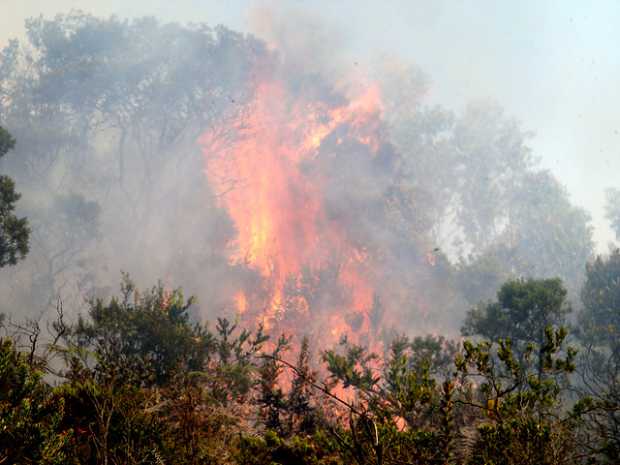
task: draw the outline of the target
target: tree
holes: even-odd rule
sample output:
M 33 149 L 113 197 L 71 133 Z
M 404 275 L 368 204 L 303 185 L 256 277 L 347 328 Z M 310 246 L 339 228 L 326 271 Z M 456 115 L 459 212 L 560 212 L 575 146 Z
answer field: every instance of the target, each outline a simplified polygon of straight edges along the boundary
M 238 274 L 223 254 L 223 245 L 234 232 L 229 219 L 218 209 L 203 175 L 202 160 L 196 142 L 198 136 L 223 115 L 239 112 L 246 96 L 252 92 L 258 61 L 269 62 L 270 54 L 260 40 L 227 29 L 200 24 L 184 25 L 160 22 L 151 17 L 126 20 L 117 17 L 101 18 L 80 12 L 48 18 L 39 17 L 26 21 L 26 38 L 10 42 L 0 53 L 0 121 L 20 142 L 15 154 L 3 166 L 22 189 L 24 211 L 32 227 L 30 257 L 10 284 L 4 279 L 5 306 L 14 308 L 18 303 L 32 312 L 47 310 L 60 294 L 68 310 L 78 310 L 85 295 L 108 296 L 116 278 L 111 270 L 136 266 L 131 271 L 150 281 L 168 273 L 183 277 L 188 286 L 203 290 L 200 297 L 206 304 L 213 293 L 220 303 L 230 297 L 220 288 L 201 285 L 204 269 L 229 278 Z
M 573 421 L 572 412 L 562 414 L 561 384 L 557 381 L 574 371 L 575 349 L 565 346 L 567 332 L 564 328 L 556 329 L 547 326 L 544 332 L 544 341 L 536 357 L 531 345 L 521 354 L 515 353 L 510 339 L 500 339 L 496 342 L 483 341 L 477 344 L 465 340 L 462 352 L 457 355 L 455 362 L 464 387 L 456 402 L 473 408 L 484 414 L 485 419 L 476 424 L 477 433 L 469 447 L 468 465 L 498 464 L 507 465 L 527 465 L 572 463 L 581 456 L 580 445 L 575 441 L 574 430 L 565 426 Z
M 459 199 L 456 211 L 457 223 L 462 228 L 464 240 L 473 246 L 474 251 L 481 252 L 494 243 L 502 230 L 502 220 L 509 215 L 509 200 L 522 176 L 534 167 L 531 152 L 526 142 L 530 135 L 522 131 L 517 122 L 512 118 L 507 117 L 501 107 L 495 103 L 482 101 L 469 104 L 460 118 L 456 121 L 451 141 L 455 155 L 457 181 L 456 186 Z
M 542 355 L 547 339 L 547 331 L 551 328 L 558 328 L 564 325 L 566 316 L 572 311 L 566 300 L 567 292 L 560 279 L 538 279 L 524 279 L 509 281 L 504 284 L 498 292 L 496 301 L 480 305 L 469 311 L 461 331 L 463 335 L 468 336 L 479 335 L 491 341 L 497 341 L 501 339 L 512 341 L 512 346 L 521 358 L 526 353 L 528 345 L 535 344 L 539 352 L 539 363 L 541 367 L 543 362 Z
M 547 171 L 522 172 L 510 190 L 504 194 L 505 209 L 503 219 L 497 219 L 503 225 L 489 244 L 478 253 L 473 253 L 469 259 L 461 259 L 456 280 L 472 305 L 486 298 L 490 291 L 494 291 L 499 281 L 517 277 L 550 278 L 558 276 L 563 280 L 572 297 L 576 297 L 583 282 L 583 270 L 593 251 L 592 231 L 589 213 L 571 204 L 566 189 Z
M 75 462 L 67 461 L 68 444 L 73 434 L 69 428 L 62 428 L 61 424 L 64 414 L 64 403 L 51 395 L 52 390 L 43 380 L 42 366 L 32 365 L 25 354 L 18 351 L 11 340 L 2 338 L 0 342 L 0 462 L 9 463 L 38 463 L 50 465 L 58 465 Z
M 181 465 L 217 464 L 400 465 L 507 465 L 616 464 L 618 455 L 618 389 L 612 389 L 565 400 L 566 386 L 561 382 L 575 369 L 576 350 L 567 345 L 567 329 L 546 326 L 541 347 L 532 342 L 518 353 L 511 338 L 454 344 L 440 336 L 396 337 L 383 357 L 369 352 L 365 347 L 342 341 L 340 346 L 322 353 L 327 379 L 312 371 L 307 340 L 303 340 L 296 363 L 283 358 L 289 339 L 283 337 L 270 346 L 262 332 L 238 331 L 235 325 L 220 318 L 214 332 L 189 320 L 190 307 L 180 292 L 164 292 L 160 286 L 139 294 L 126 278 L 121 297 L 92 306 L 81 322 L 66 326 L 60 311 L 52 342 L 38 355 L 34 349 L 43 343 L 26 328 L 23 334 L 30 337 L 30 353 L 17 350 L 20 339 L 0 339 L 0 460 L 9 463 L 78 464 L 112 464 L 177 463 Z M 552 306 L 547 292 L 530 293 L 513 292 L 512 299 L 539 308 Z M 60 366 L 46 359 L 54 350 L 65 356 L 52 386 L 43 380 L 43 370 Z M 280 371 L 291 370 L 291 386 L 281 382 Z
M 608 257 L 598 256 L 586 269 L 586 280 L 582 289 L 581 297 L 583 304 L 583 308 L 580 313 L 580 329 L 579 334 L 584 341 L 592 343 L 597 346 L 608 346 L 615 354 L 620 354 L 620 249 L 614 249 Z
M 260 410 L 261 422 L 267 429 L 274 431 L 281 435 L 285 433 L 285 426 L 281 417 L 287 406 L 286 398 L 281 386 L 279 384 L 279 377 L 282 371 L 282 367 L 279 361 L 281 351 L 285 350 L 288 342 L 285 338 L 281 338 L 274 349 L 271 354 L 266 355 L 259 367 L 258 371 L 259 377 L 259 394 L 256 400 Z
M 610 464 L 615 463 L 620 455 L 620 358 L 607 348 L 595 346 L 592 341 L 585 343 L 581 351 L 576 370 L 579 376 L 579 381 L 576 385 L 576 391 L 579 397 L 576 408 L 583 423 L 579 431 L 582 437 L 580 440 L 587 450 L 600 460 L 604 464 Z
M 583 278 L 583 269 L 593 250 L 592 231 L 588 213 L 571 203 L 567 190 L 547 170 L 541 170 L 528 144 L 531 135 L 527 132 L 496 103 L 483 101 L 470 103 L 462 113 L 453 113 L 440 107 L 424 107 L 422 92 L 413 92 L 416 96 L 415 104 L 405 100 L 406 112 L 396 104 L 397 118 L 388 116 L 390 134 L 398 152 L 397 191 L 402 199 L 411 199 L 406 225 L 408 233 L 432 241 L 432 248 L 438 246 L 445 251 L 453 267 L 451 283 L 470 306 L 493 296 L 502 282 L 519 277 L 549 278 L 558 276 L 562 278 L 572 296 L 578 294 Z M 416 283 L 425 274 L 416 269 Z M 440 288 L 445 292 L 445 278 Z
M 58 375 L 64 382 L 56 393 L 66 405 L 65 423 L 78 433 L 73 442 L 74 451 L 82 463 L 142 463 L 146 459 L 180 464 L 221 463 L 222 454 L 230 454 L 229 445 L 242 429 L 244 408 L 262 381 L 260 352 L 267 339 L 260 328 L 255 332 L 241 330 L 224 319 L 219 319 L 214 332 L 204 325 L 190 321 L 193 298 L 186 300 L 180 290 L 167 291 L 160 285 L 140 293 L 126 275 L 121 286 L 121 297 L 108 300 L 96 299 L 89 303 L 88 314 L 80 317 L 74 325 L 56 324 L 62 343 L 54 347 L 65 363 Z
M 349 391 L 348 401 L 340 399 L 339 406 L 344 406 L 348 420 L 346 426 L 335 424 L 330 428 L 338 446 L 340 455 L 346 463 L 357 463 L 361 465 L 375 465 L 404 463 L 440 465 L 449 462 L 456 432 L 453 420 L 454 408 L 453 398 L 455 385 L 452 376 L 433 375 L 433 371 L 441 368 L 445 354 L 451 352 L 450 344 L 441 339 L 424 338 L 411 341 L 405 337 L 399 337 L 391 344 L 389 352 L 383 360 L 363 347 L 343 341 L 339 349 L 324 351 L 323 358 L 333 383 Z
M 108 373 L 117 373 L 148 386 L 166 384 L 178 371 L 196 371 L 204 369 L 215 343 L 211 334 L 201 324 L 191 324 L 188 311 L 194 299 L 185 300 L 180 290 L 167 291 L 160 285 L 140 295 L 132 282 L 126 274 L 121 287 L 121 299 L 112 298 L 108 303 L 101 299 L 92 299 L 87 317 L 80 316 L 76 324 L 72 326 L 64 337 L 69 344 L 86 355 L 85 361 L 87 366 L 94 362 L 93 370 L 105 378 Z
M 539 278 L 547 278 L 560 277 L 571 294 L 576 297 L 583 281 L 583 270 L 593 251 L 592 230 L 590 224 L 590 215 L 584 210 L 571 204 L 567 190 L 546 170 L 525 174 L 509 197 L 508 222 L 499 244 L 490 250 L 514 276 L 523 276 Z
M 310 369 L 310 354 L 308 337 L 303 337 L 293 376 L 292 386 L 287 398 L 288 423 L 287 427 L 289 432 L 294 433 L 311 433 L 315 431 L 317 426 L 317 409 L 311 402 L 313 395 L 311 384 L 316 382 L 317 373 Z
M 586 280 L 581 293 L 583 305 L 579 315 L 578 335 L 583 347 L 577 370 L 580 376 L 580 382 L 577 387 L 582 398 L 580 402 L 585 418 L 584 441 L 604 463 L 612 463 L 620 454 L 620 272 L 620 250 L 615 249 L 606 257 L 599 256 L 586 269 Z
M 29 248 L 28 244 L 30 231 L 26 218 L 18 218 L 15 214 L 15 205 L 21 196 L 15 190 L 15 186 L 14 182 L 10 177 L 2 175 L 0 178 L 0 268 L 9 265 L 14 265 L 28 253 Z M 15 146 L 15 141 L 12 137 L 4 128 L 0 127 L 0 159 Z

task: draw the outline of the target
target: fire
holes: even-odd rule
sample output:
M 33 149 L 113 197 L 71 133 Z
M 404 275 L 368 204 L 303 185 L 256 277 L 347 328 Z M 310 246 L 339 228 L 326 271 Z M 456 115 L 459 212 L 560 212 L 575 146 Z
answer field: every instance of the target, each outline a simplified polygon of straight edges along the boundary
M 375 291 L 372 284 L 371 258 L 364 248 L 350 239 L 346 229 L 325 207 L 326 173 L 316 168 L 327 140 L 336 147 L 348 142 L 364 146 L 366 150 L 376 153 L 380 150 L 380 130 L 381 100 L 378 87 L 369 85 L 362 94 L 339 105 L 295 95 L 281 79 L 266 79 L 258 85 L 253 99 L 234 120 L 206 132 L 200 139 L 204 154 L 206 174 L 219 199 L 236 226 L 237 234 L 229 253 L 231 263 L 245 265 L 259 274 L 264 284 L 261 289 L 239 289 L 231 299 L 240 315 L 250 321 L 262 323 L 267 330 L 312 334 L 324 344 L 332 344 L 346 334 L 354 342 L 371 333 L 371 315 Z
M 235 306 L 237 310 L 240 314 L 244 314 L 247 310 L 248 309 L 248 305 L 246 297 L 244 292 L 243 291 L 239 291 L 235 294 L 234 298 Z

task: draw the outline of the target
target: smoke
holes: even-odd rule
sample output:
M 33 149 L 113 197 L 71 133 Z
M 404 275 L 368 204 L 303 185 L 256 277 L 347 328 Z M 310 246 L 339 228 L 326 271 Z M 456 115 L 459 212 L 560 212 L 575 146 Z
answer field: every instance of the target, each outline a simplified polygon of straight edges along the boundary
M 336 75 L 343 72 L 343 53 L 346 49 L 342 32 L 338 30 L 336 26 L 321 19 L 319 15 L 310 11 L 287 7 L 277 8 L 273 5 L 265 4 L 250 10 L 249 17 L 250 30 L 265 41 L 272 49 L 276 50 L 287 70 L 298 75 L 320 75 L 324 77 Z
M 288 3 L 238 0 L 225 3 L 213 0 L 181 0 L 173 4 L 164 1 L 132 2 L 89 0 L 82 1 L 58 0 L 43 3 L 30 0 L 3 0 L 0 4 L 0 45 L 9 38 L 23 35 L 23 20 L 43 13 L 47 17 L 76 8 L 98 15 L 117 14 L 122 17 L 153 15 L 167 21 L 204 21 L 210 24 L 224 24 L 234 29 L 272 33 L 256 26 L 254 11 L 269 8 L 274 16 L 284 18 L 279 24 L 305 24 L 299 16 L 319 18 L 319 25 L 329 24 L 329 39 L 318 48 L 344 57 L 343 61 L 351 64 L 369 61 L 386 53 L 420 66 L 434 81 L 430 90 L 432 99 L 450 108 L 462 107 L 471 98 L 491 97 L 506 107 L 509 113 L 517 116 L 526 129 L 536 133 L 532 146 L 546 168 L 551 169 L 568 188 L 575 202 L 593 212 L 598 249 L 603 250 L 611 237 L 603 212 L 604 188 L 616 185 L 614 174 L 619 168 L 616 153 L 618 138 L 614 114 L 619 103 L 615 88 L 620 68 L 609 45 L 618 42 L 618 32 L 614 25 L 620 14 L 620 8 L 613 2 L 604 2 L 590 8 L 573 2 L 556 9 L 534 0 L 511 5 L 500 5 L 491 1 L 484 1 L 472 10 L 469 5 L 440 2 L 394 1 L 380 4 L 352 1 L 333 2 L 325 0 Z M 288 22 L 286 15 L 301 10 L 303 14 L 294 14 Z
M 13 2 L 7 32 L 25 37 L 17 25 L 25 15 L 51 14 L 77 6 L 105 18 L 119 12 L 121 20 L 74 15 L 60 23 L 33 22 L 35 58 L 44 58 L 38 73 L 28 74 L 17 65 L 3 78 L 1 123 L 17 137 L 20 146 L 2 164 L 24 194 L 20 207 L 33 223 L 32 253 L 16 268 L 2 270 L 7 311 L 19 314 L 48 314 L 59 297 L 77 312 L 87 297 L 112 295 L 122 269 L 144 286 L 162 279 L 167 286 L 181 285 L 199 298 L 203 317 L 244 312 L 248 305 L 263 316 L 275 300 L 270 274 L 234 249 L 244 234 L 242 222 L 225 199 L 251 184 L 273 154 L 291 157 L 284 144 L 315 125 L 319 129 L 313 149 L 304 151 L 288 180 L 280 180 L 279 165 L 265 171 L 267 183 L 282 183 L 280 195 L 297 195 L 295 202 L 273 196 L 269 216 L 286 214 L 288 223 L 267 240 L 282 240 L 281 235 L 300 233 L 282 260 L 302 257 L 289 273 L 279 275 L 280 301 L 339 318 L 349 328 L 375 332 L 373 338 L 387 337 L 395 331 L 456 333 L 467 306 L 492 296 L 501 280 L 511 276 L 560 274 L 576 294 L 584 265 L 592 252 L 588 214 L 573 205 L 561 182 L 543 170 L 554 159 L 536 147 L 558 151 L 548 140 L 528 133 L 532 125 L 544 133 L 545 102 L 532 118 L 512 94 L 506 99 L 508 110 L 477 96 L 500 98 L 516 88 L 537 99 L 516 76 L 523 75 L 528 89 L 542 72 L 528 66 L 542 66 L 538 55 L 525 59 L 526 69 L 493 69 L 493 63 L 506 66 L 513 44 L 502 36 L 497 50 L 475 27 L 485 20 L 459 9 L 447 10 L 440 1 L 425 10 L 415 3 L 378 9 L 367 4 L 294 6 L 260 2 L 248 10 L 182 1 L 174 17 L 158 2 L 125 6 L 118 2 L 52 2 L 41 10 L 33 4 Z M 256 158 L 247 172 L 220 170 L 203 162 L 203 156 L 231 158 L 247 128 L 255 130 Z M 303 210 L 315 201 L 320 205 L 312 226 L 320 225 L 318 246 L 299 231 Z M 260 126 L 251 119 L 259 90 L 263 84 L 283 86 L 278 96 L 269 95 Z M 203 13 L 210 24 L 233 18 L 228 24 L 254 32 L 258 38 L 222 27 L 182 26 L 168 21 L 201 19 Z M 355 122 L 368 108 L 355 102 L 371 88 L 381 97 L 365 124 Z M 336 320 L 303 318 L 293 311 L 283 322 L 311 321 L 317 331 Z M 206 134 L 225 147 L 219 150 L 199 142 Z M 519 28 L 534 6 L 528 5 L 515 20 Z M 123 19 L 153 13 L 165 20 L 145 19 Z M 364 288 L 363 304 L 356 303 L 356 285 Z M 486 12 L 501 17 L 509 13 L 490 6 Z M 253 207 L 258 194 L 245 200 L 246 210 Z M 341 275 L 349 278 L 349 286 L 336 286 Z M 15 53 L 29 53 L 26 40 Z M 516 112 L 525 126 L 510 116 Z M 463 21 L 452 24 L 456 13 Z

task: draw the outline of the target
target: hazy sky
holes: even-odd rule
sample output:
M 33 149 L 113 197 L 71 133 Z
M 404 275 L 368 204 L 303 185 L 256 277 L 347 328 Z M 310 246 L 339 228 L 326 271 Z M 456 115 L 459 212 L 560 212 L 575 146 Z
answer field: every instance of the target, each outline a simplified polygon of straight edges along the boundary
M 496 100 L 521 121 L 523 127 L 536 133 L 531 145 L 534 151 L 568 188 L 574 202 L 587 208 L 593 214 L 599 246 L 604 247 L 611 236 L 603 218 L 604 188 L 614 186 L 620 188 L 620 93 L 617 89 L 620 82 L 620 3 L 616 0 L 587 2 L 574 0 L 501 2 L 492 0 L 449 1 L 445 0 L 384 0 L 380 1 L 344 0 L 284 1 L 193 0 L 0 0 L 0 44 L 22 33 L 24 18 L 41 14 L 49 16 L 75 8 L 100 15 L 117 14 L 121 16 L 151 15 L 172 21 L 202 21 L 246 31 L 251 30 L 251 9 L 268 5 L 275 14 L 286 15 L 291 8 L 304 9 L 318 17 L 326 30 L 337 31 L 342 54 L 352 60 L 366 60 L 388 53 L 420 66 L 432 79 L 431 98 L 455 109 L 469 100 L 489 97 Z

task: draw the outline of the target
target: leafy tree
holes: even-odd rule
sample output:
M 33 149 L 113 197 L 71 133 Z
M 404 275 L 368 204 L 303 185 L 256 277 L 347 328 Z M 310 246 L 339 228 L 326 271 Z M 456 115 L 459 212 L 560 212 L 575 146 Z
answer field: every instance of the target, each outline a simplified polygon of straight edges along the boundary
M 183 464 L 216 463 L 231 452 L 225 441 L 232 441 L 242 429 L 243 407 L 249 405 L 250 397 L 261 384 L 261 367 L 259 353 L 267 339 L 260 329 L 254 334 L 248 331 L 239 331 L 225 319 L 219 319 L 214 333 L 202 324 L 190 322 L 190 309 L 194 299 L 184 300 L 181 290 L 167 291 L 160 285 L 141 294 L 126 275 L 121 286 L 121 296 L 106 302 L 100 299 L 91 301 L 88 315 L 79 318 L 76 324 L 66 326 L 57 322 L 56 327 L 64 342 L 56 347 L 66 364 L 59 375 L 66 380 L 57 393 L 67 407 L 66 422 L 78 432 L 72 444 L 75 455 L 84 463 L 138 463 L 145 458 Z
M 521 279 L 507 282 L 498 291 L 496 301 L 480 305 L 469 311 L 462 329 L 462 334 L 466 336 L 479 335 L 491 341 L 506 340 L 511 340 L 513 348 L 522 358 L 529 349 L 528 345 L 534 344 L 539 350 L 539 361 L 542 370 L 543 359 L 548 329 L 561 327 L 565 322 L 565 318 L 571 311 L 570 306 L 566 301 L 567 292 L 559 279 Z
M 38 355 L 20 353 L 8 338 L 0 342 L 0 454 L 10 463 L 131 464 L 158 463 L 244 465 L 274 464 L 343 465 L 434 465 L 611 464 L 617 462 L 617 388 L 590 394 L 580 391 L 574 409 L 565 404 L 567 376 L 575 369 L 575 350 L 566 345 L 567 331 L 562 327 L 545 326 L 542 344 L 534 332 L 519 352 L 511 338 L 455 344 L 440 336 L 395 337 L 383 358 L 343 339 L 340 346 L 322 353 L 328 378 L 322 379 L 310 369 L 308 342 L 304 339 L 296 364 L 282 358 L 289 341 L 285 337 L 270 346 L 262 332 L 239 331 L 228 320 L 219 319 L 214 331 L 190 321 L 188 303 L 179 292 L 166 292 L 160 286 L 139 294 L 126 277 L 121 298 L 91 303 L 89 314 L 73 325 L 65 325 L 60 311 L 50 349 Z M 513 300 L 543 308 L 555 299 L 542 290 L 559 289 L 542 280 L 538 292 L 514 293 Z M 41 370 L 58 366 L 45 358 L 55 350 L 65 357 L 53 388 L 43 381 Z M 281 370 L 292 370 L 291 387 L 281 382 Z M 528 281 L 511 282 L 527 287 Z
M 561 384 L 557 381 L 573 371 L 576 352 L 573 348 L 564 347 L 567 334 L 566 330 L 547 327 L 544 333 L 545 342 L 537 355 L 532 344 L 521 354 L 515 353 L 510 339 L 500 339 L 495 343 L 484 341 L 477 344 L 465 341 L 463 345 L 463 352 L 457 355 L 455 362 L 465 388 L 457 402 L 475 408 L 484 413 L 486 420 L 477 425 L 477 434 L 469 445 L 470 449 L 465 463 L 473 465 L 499 464 L 510 465 L 558 464 L 578 459 L 581 451 L 573 439 L 572 431 L 564 426 L 572 421 L 572 413 L 561 419 Z
M 530 150 L 525 143 L 529 135 L 521 131 L 516 121 L 505 116 L 501 107 L 496 104 L 488 102 L 476 102 L 469 105 L 463 114 L 457 121 L 453 130 L 452 143 L 456 154 L 457 186 L 460 204 L 457 208 L 457 221 L 464 233 L 465 240 L 477 251 L 483 251 L 495 241 L 502 230 L 502 220 L 510 211 L 509 199 L 522 176 L 533 166 Z
M 620 250 L 616 249 L 606 258 L 598 256 L 595 261 L 589 264 L 586 269 L 586 280 L 581 293 L 583 308 L 580 313 L 580 334 L 585 341 L 592 342 L 597 346 L 606 345 L 616 354 L 620 353 L 620 343 L 618 337 L 620 333 Z
M 30 364 L 26 355 L 18 351 L 10 339 L 0 339 L 0 461 L 15 464 L 28 463 L 55 464 L 74 463 L 68 453 L 73 431 L 69 428 L 61 428 L 65 407 L 63 401 L 51 396 L 52 389 L 43 382 L 41 367 Z
M 580 288 L 584 265 L 591 255 L 593 246 L 589 215 L 583 210 L 571 204 L 567 191 L 548 171 L 538 169 L 527 143 L 530 135 L 522 131 L 514 120 L 506 117 L 497 105 L 480 103 L 469 106 L 454 128 L 453 145 L 457 155 L 455 162 L 458 167 L 456 189 L 458 205 L 456 212 L 457 223 L 463 231 L 464 250 L 470 252 L 473 260 L 486 255 L 496 257 L 505 272 L 514 277 L 519 276 L 546 278 L 560 276 L 575 293 Z
M 120 299 L 113 298 L 107 303 L 100 299 L 91 300 L 88 318 L 80 317 L 76 325 L 72 326 L 64 339 L 87 357 L 84 361 L 90 366 L 90 361 L 95 363 L 93 369 L 104 376 L 108 373 L 118 372 L 132 378 L 142 375 L 142 382 L 146 385 L 161 385 L 171 379 L 177 371 L 200 371 L 207 361 L 214 342 L 211 335 L 200 324 L 190 325 L 188 311 L 193 302 L 192 298 L 185 301 L 181 292 L 177 290 L 168 292 L 160 285 L 141 295 L 137 292 L 133 283 L 125 275 Z
M 583 442 L 600 457 L 603 463 L 613 463 L 620 453 L 620 344 L 618 340 L 620 333 L 620 250 L 615 249 L 606 257 L 599 256 L 586 267 L 586 280 L 581 294 L 583 305 L 579 317 L 578 335 L 583 346 L 582 354 L 578 368 L 580 379 L 577 389 L 582 398 L 580 405 L 584 410 L 585 424 Z
M 405 199 L 415 199 L 409 211 L 408 230 L 431 242 L 430 250 L 438 246 L 445 250 L 454 267 L 449 281 L 471 306 L 491 297 L 505 280 L 522 276 L 539 278 L 562 277 L 572 296 L 577 294 L 583 279 L 583 269 L 593 250 L 592 233 L 589 214 L 571 203 L 566 189 L 548 172 L 540 169 L 528 145 L 530 134 L 523 131 L 515 120 L 507 116 L 500 106 L 491 102 L 476 102 L 469 104 L 461 114 L 454 114 L 440 107 L 424 107 L 421 92 L 412 92 L 418 97 L 414 105 L 406 100 L 406 112 L 396 103 L 398 118 L 388 118 L 390 133 L 398 152 L 397 192 Z M 417 282 L 425 274 L 417 270 Z M 443 276 L 442 290 L 448 280 Z
M 566 190 L 548 171 L 539 171 L 525 174 L 509 198 L 508 224 L 502 235 L 500 244 L 491 248 L 490 252 L 496 255 L 504 267 L 514 276 L 525 276 L 539 278 L 560 277 L 573 295 L 577 296 L 583 281 L 583 270 L 593 251 L 592 229 L 589 224 L 590 216 L 586 211 L 571 204 Z
M 458 344 L 454 341 L 448 339 L 441 335 L 427 335 L 425 336 L 417 336 L 410 340 L 405 338 L 403 342 L 410 351 L 409 359 L 410 361 L 409 369 L 419 371 L 428 369 L 430 374 L 440 379 L 448 377 L 452 372 L 454 367 L 453 364 L 454 358 L 459 349 Z
M 26 218 L 18 218 L 15 214 L 15 203 L 19 200 L 20 196 L 15 190 L 15 185 L 13 180 L 9 176 L 2 175 L 0 178 L 0 268 L 9 265 L 14 265 L 28 253 L 29 248 L 28 243 L 30 231 Z M 4 157 L 15 145 L 15 141 L 12 137 L 4 128 L 0 127 L 0 158 Z
M 552 278 L 558 276 L 564 281 L 572 297 L 577 296 L 583 281 L 583 270 L 593 251 L 592 230 L 589 224 L 590 217 L 584 210 L 574 206 L 570 203 L 566 189 L 546 171 L 523 172 L 513 183 L 511 190 L 505 193 L 505 217 L 498 220 L 503 226 L 490 243 L 478 253 L 474 253 L 467 259 L 461 258 L 457 275 L 457 283 L 471 304 L 487 299 L 490 292 L 494 292 L 500 282 L 517 277 Z
M 449 460 L 456 431 L 453 420 L 454 408 L 454 380 L 450 377 L 435 377 L 431 374 L 434 357 L 428 357 L 429 352 L 420 349 L 424 344 L 403 337 L 395 340 L 391 345 L 389 354 L 383 364 L 383 370 L 378 370 L 380 363 L 377 356 L 362 347 L 343 342 L 341 351 L 327 350 L 323 356 L 333 382 L 354 393 L 352 402 L 339 401 L 348 410 L 349 420 L 345 427 L 334 428 L 335 439 L 345 463 L 354 462 L 360 464 L 394 464 L 399 463 L 426 464 L 442 464 Z
M 30 258 L 4 292 L 12 298 L 5 305 L 25 304 L 32 311 L 43 310 L 61 294 L 67 307 L 78 309 L 84 295 L 108 295 L 95 287 L 111 285 L 109 269 L 127 268 L 131 262 L 152 280 L 166 272 L 193 280 L 209 261 L 212 273 L 230 278 L 240 273 L 230 267 L 222 248 L 234 232 L 229 219 L 219 211 L 202 174 L 202 161 L 195 142 L 199 135 L 223 115 L 237 112 L 253 88 L 253 74 L 259 61 L 270 62 L 270 55 L 261 41 L 222 27 L 212 28 L 204 24 L 185 25 L 161 23 L 151 17 L 128 21 L 115 17 L 99 18 L 78 11 L 48 19 L 40 17 L 26 21 L 26 39 L 12 41 L 0 53 L 0 123 L 20 140 L 15 157 L 3 163 L 7 172 L 23 187 L 23 205 L 33 229 Z M 225 292 L 218 288 L 211 288 L 204 297 Z M 195 215 L 198 210 L 209 210 L 209 214 Z M 200 248 L 195 246 L 198 235 L 202 238 Z M 67 222 L 66 213 L 77 216 Z M 185 228 L 173 226 L 184 220 Z M 229 296 L 217 296 L 220 302 Z M 156 246 L 160 254 L 151 253 Z

